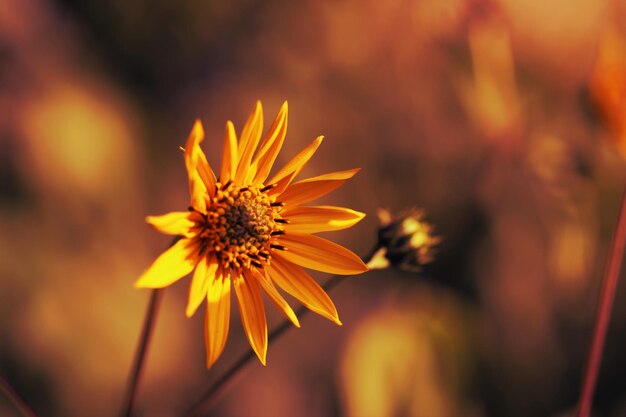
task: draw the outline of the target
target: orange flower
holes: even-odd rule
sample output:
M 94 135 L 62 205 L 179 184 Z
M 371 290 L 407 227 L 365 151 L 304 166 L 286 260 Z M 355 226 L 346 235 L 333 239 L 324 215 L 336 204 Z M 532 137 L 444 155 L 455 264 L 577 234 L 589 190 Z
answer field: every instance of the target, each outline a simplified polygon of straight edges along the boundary
M 229 328 L 231 282 L 234 287 L 245 332 L 252 347 L 262 363 L 266 363 L 267 341 L 267 325 L 261 289 L 280 310 L 299 328 L 299 322 L 292 309 L 279 292 L 277 286 L 304 304 L 308 308 L 340 325 L 336 308 L 330 298 L 302 267 L 337 274 L 349 275 L 365 272 L 367 268 L 359 257 L 345 248 L 313 234 L 347 228 L 362 220 L 365 214 L 345 208 L 326 206 L 302 206 L 307 203 L 336 189 L 357 173 L 359 169 L 340 171 L 291 183 L 323 141 L 321 135 L 269 179 L 270 170 L 282 146 L 287 130 L 288 106 L 285 101 L 260 147 L 263 119 L 261 102 L 257 102 L 256 107 L 248 119 L 238 142 L 232 122 L 227 121 L 221 170 L 217 179 L 200 146 L 204 133 L 201 122 L 196 121 L 185 148 L 185 162 L 188 173 L 191 202 L 189 212 L 173 212 L 160 216 L 147 216 L 146 221 L 161 233 L 181 236 L 180 240 L 156 259 L 134 285 L 140 288 L 163 288 L 194 271 L 186 313 L 188 317 L 192 316 L 202 302 L 206 298 L 205 336 L 208 368 L 214 363 L 224 349 Z

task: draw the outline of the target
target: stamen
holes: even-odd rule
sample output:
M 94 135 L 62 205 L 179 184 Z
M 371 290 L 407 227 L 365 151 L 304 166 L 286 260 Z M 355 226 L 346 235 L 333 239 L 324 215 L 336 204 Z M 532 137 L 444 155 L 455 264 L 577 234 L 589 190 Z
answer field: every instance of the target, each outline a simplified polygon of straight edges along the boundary
M 277 186 L 277 183 L 275 183 L 266 186 L 260 189 L 260 192 L 265 192 L 274 188 Z
M 275 219 L 273 220 L 277 223 L 285 224 L 287 224 L 290 222 L 286 219 L 282 219 L 278 218 L 280 219 Z
M 199 224 L 201 244 L 207 254 L 212 251 L 218 258 L 220 265 L 224 268 L 232 268 L 237 269 L 254 267 L 263 268 L 271 261 L 271 249 L 286 250 L 282 245 L 272 244 L 272 237 L 284 234 L 279 228 L 278 223 L 286 223 L 278 218 L 282 203 L 273 204 L 271 197 L 262 193 L 259 187 L 252 185 L 242 187 L 235 185 L 230 180 L 223 184 L 216 185 L 218 189 L 214 196 L 207 196 L 207 213 L 203 215 L 203 222 Z
M 284 205 L 284 203 L 282 202 L 273 202 L 275 203 L 271 203 L 270 206 L 275 207 L 283 207 Z

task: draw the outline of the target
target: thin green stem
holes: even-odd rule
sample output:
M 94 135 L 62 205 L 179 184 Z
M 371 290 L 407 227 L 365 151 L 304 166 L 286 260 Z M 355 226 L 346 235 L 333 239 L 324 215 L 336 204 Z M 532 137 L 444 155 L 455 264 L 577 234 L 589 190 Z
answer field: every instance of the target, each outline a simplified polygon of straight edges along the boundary
M 17 393 L 14 389 L 4 378 L 0 377 L 0 391 L 6 396 L 13 406 L 17 409 L 21 416 L 26 417 L 36 417 L 35 413 Z
M 593 335 L 588 355 L 586 369 L 582 384 L 576 417 L 589 417 L 591 409 L 599 371 L 602 359 L 606 336 L 619 277 L 626 240 L 626 186 L 622 196 L 620 211 L 610 250 L 608 262 L 600 295 L 596 316 Z
M 140 337 L 126 391 L 119 416 L 122 417 L 130 417 L 132 412 L 136 396 L 137 389 L 140 379 L 145 359 L 153 331 L 156 321 L 156 316 L 160 303 L 162 290 L 154 289 L 151 293 L 144 320 L 142 332 Z
M 183 415 L 185 417 L 200 417 L 210 409 L 235 382 L 235 378 L 244 367 L 256 356 L 253 350 L 250 348 L 216 381 L 210 387 Z M 286 319 L 268 334 L 268 344 L 275 340 L 294 327 L 290 321 Z M 328 292 L 345 280 L 349 276 L 339 276 L 335 275 L 328 279 L 321 287 Z M 311 311 L 303 305 L 294 313 L 300 318 L 304 318 Z M 367 256 L 363 258 L 365 263 L 369 262 L 379 247 L 375 247 Z

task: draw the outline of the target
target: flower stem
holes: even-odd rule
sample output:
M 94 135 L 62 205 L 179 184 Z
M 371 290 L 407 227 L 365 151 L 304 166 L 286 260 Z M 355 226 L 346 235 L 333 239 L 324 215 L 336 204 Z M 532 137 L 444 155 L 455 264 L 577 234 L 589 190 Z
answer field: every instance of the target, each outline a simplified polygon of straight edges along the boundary
M 234 378 L 245 366 L 248 362 L 256 356 L 253 350 L 250 348 L 215 382 L 209 388 L 183 415 L 185 417 L 200 417 L 216 403 L 227 390 L 230 387 L 234 385 Z M 294 328 L 290 320 L 285 319 L 284 321 L 268 334 L 268 344 L 282 335 L 288 330 Z M 339 276 L 335 275 L 328 279 L 321 287 L 327 292 L 345 280 L 349 276 Z M 303 318 L 311 311 L 303 305 L 295 312 L 296 316 Z M 378 249 L 376 246 L 364 259 L 365 264 L 369 262 Z
M 132 412 L 138 386 L 145 358 L 156 320 L 156 314 L 159 307 L 162 291 L 158 289 L 154 289 L 151 293 L 144 320 L 142 332 L 136 352 L 124 399 L 120 413 L 120 417 L 130 417 Z
M 626 186 L 622 196 L 620 209 L 609 255 L 608 263 L 600 295 L 593 335 L 589 352 L 576 415 L 578 417 L 589 417 L 591 410 L 593 397 L 603 353 L 607 331 L 616 290 L 626 241 Z
M 6 396 L 13 406 L 17 409 L 21 416 L 26 417 L 36 417 L 35 413 L 17 393 L 13 388 L 4 378 L 0 377 L 0 391 Z

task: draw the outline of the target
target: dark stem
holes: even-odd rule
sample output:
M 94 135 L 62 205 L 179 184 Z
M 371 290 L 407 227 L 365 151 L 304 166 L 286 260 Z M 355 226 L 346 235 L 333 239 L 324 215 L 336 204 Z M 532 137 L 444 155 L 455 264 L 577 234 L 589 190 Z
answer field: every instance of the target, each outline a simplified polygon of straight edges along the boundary
M 36 417 L 36 415 L 30 407 L 26 403 L 17 393 L 13 388 L 4 378 L 0 377 L 0 392 L 2 392 L 23 417 Z
M 253 350 L 250 348 L 216 381 L 210 387 L 183 415 L 185 417 L 200 417 L 215 404 L 228 389 L 233 386 L 235 381 L 234 377 L 256 356 Z M 285 320 L 268 334 L 268 344 L 281 336 L 288 330 L 294 328 L 290 320 Z M 350 276 L 339 276 L 335 275 L 328 279 L 322 286 L 327 293 Z M 310 310 L 304 306 L 300 306 L 295 312 L 299 318 L 303 318 L 309 314 Z M 365 263 L 369 262 L 378 249 L 376 246 L 367 256 L 363 258 Z
M 142 331 L 135 355 L 131 373 L 128 382 L 126 391 L 119 416 L 122 417 L 130 417 L 132 413 L 133 407 L 135 401 L 137 389 L 140 379 L 146 354 L 148 349 L 156 320 L 156 315 L 159 307 L 162 291 L 163 290 L 155 289 L 151 293 L 150 298 L 146 312 Z
M 589 417 L 605 343 L 606 335 L 611 315 L 612 307 L 617 286 L 626 240 L 626 186 L 622 196 L 620 211 L 612 242 L 599 300 L 593 334 L 589 352 L 576 415 L 578 417 Z

